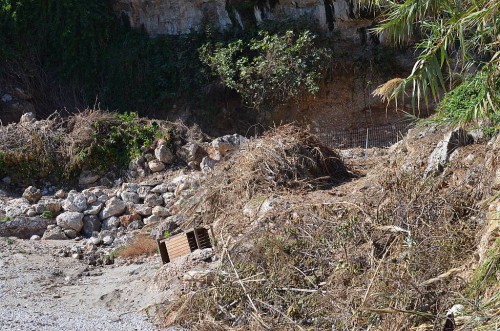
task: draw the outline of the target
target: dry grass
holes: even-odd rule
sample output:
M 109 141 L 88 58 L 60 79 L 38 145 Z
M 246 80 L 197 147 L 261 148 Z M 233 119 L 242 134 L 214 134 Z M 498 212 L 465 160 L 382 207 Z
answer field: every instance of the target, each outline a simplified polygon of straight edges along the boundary
M 157 242 L 148 235 L 146 234 L 138 234 L 131 242 L 116 255 L 123 258 L 131 258 L 151 255 L 157 253 Z
M 481 299 L 481 293 L 466 295 L 468 283 L 464 276 L 477 245 L 481 215 L 481 202 L 490 195 L 491 175 L 482 161 L 471 164 L 465 170 L 460 160 L 455 160 L 441 177 L 424 179 L 419 171 L 409 172 L 383 166 L 375 176 L 363 180 L 372 187 L 363 194 L 349 194 L 361 187 L 348 184 L 337 189 L 344 192 L 327 201 L 309 200 L 307 190 L 312 188 L 300 182 L 299 189 L 284 184 L 274 177 L 259 177 L 268 166 L 238 167 L 238 176 L 227 168 L 224 180 L 210 182 L 216 189 L 216 200 L 207 203 L 217 211 L 210 214 L 223 229 L 218 232 L 220 268 L 212 284 L 185 297 L 174 306 L 167 308 L 167 312 L 177 311 L 175 322 L 189 329 L 207 323 L 215 329 L 228 330 L 409 330 L 419 326 L 430 326 L 430 330 L 441 330 L 444 323 L 446 311 L 458 302 L 477 310 L 473 315 L 494 321 L 498 313 L 498 298 Z M 252 197 L 265 191 L 265 185 L 270 186 L 286 201 L 277 207 L 249 232 L 249 220 L 241 215 L 241 206 Z M 473 147 L 475 156 L 485 157 L 481 146 Z M 244 157 L 241 152 L 233 161 Z M 254 175 L 255 181 L 247 180 Z M 257 162 L 264 162 L 257 156 Z
M 388 102 L 393 99 L 394 95 L 394 93 L 400 86 L 403 81 L 403 79 L 399 78 L 394 78 L 379 86 L 371 93 L 375 96 L 380 97 L 384 102 Z
M 334 186 L 354 176 L 345 165 L 337 152 L 321 143 L 312 135 L 306 131 L 290 125 L 286 125 L 273 130 L 258 139 L 251 140 L 245 144 L 244 149 L 234 155 L 230 160 L 214 170 L 210 176 L 202 184 L 205 189 L 199 191 L 197 195 L 186 204 L 184 211 L 187 227 L 193 220 L 209 223 L 218 218 L 222 209 L 226 218 L 241 217 L 242 208 L 245 203 L 253 198 L 279 192 L 294 191 L 306 191 Z M 201 211 L 201 217 L 193 211 Z

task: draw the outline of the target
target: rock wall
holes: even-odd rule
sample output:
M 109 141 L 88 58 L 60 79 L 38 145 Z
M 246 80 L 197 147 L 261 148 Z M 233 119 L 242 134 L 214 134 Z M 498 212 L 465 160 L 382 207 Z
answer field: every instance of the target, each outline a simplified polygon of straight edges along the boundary
M 282 20 L 300 17 L 306 15 L 312 18 L 325 30 L 330 30 L 342 26 L 343 22 L 358 16 L 359 8 L 354 2 L 342 0 L 200 0 L 113 0 L 113 9 L 123 20 L 127 24 L 136 29 L 144 29 L 149 35 L 154 36 L 160 34 L 183 34 L 198 29 L 207 23 L 213 25 L 222 30 L 235 25 L 245 28 L 246 22 L 242 19 L 244 11 L 247 17 L 249 12 L 253 22 L 258 24 L 264 20 Z

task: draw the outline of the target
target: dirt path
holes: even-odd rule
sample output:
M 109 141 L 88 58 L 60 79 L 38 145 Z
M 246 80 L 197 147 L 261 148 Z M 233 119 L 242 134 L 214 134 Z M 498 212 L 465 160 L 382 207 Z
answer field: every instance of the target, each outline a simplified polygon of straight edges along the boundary
M 152 307 L 162 299 L 150 289 L 151 280 L 158 266 L 156 259 L 139 265 L 95 267 L 86 266 L 79 260 L 68 257 L 62 257 L 57 253 L 62 249 L 76 245 L 74 241 L 30 241 L 4 238 L 0 238 L 0 330 L 159 330 L 148 318 L 146 306 Z

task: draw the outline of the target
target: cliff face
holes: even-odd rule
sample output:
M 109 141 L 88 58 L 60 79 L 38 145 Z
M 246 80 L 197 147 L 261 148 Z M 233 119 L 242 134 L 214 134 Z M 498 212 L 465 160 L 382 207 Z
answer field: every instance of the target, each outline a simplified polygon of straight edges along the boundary
M 359 11 L 357 5 L 345 0 L 113 0 L 113 7 L 116 13 L 133 28 L 144 29 L 149 35 L 154 36 L 160 34 L 183 34 L 195 30 L 208 23 L 222 30 L 235 25 L 245 28 L 249 21 L 258 24 L 266 19 L 279 21 L 292 18 L 296 18 L 306 15 L 313 19 L 325 30 L 331 30 L 341 27 L 343 23 L 351 18 L 357 18 Z

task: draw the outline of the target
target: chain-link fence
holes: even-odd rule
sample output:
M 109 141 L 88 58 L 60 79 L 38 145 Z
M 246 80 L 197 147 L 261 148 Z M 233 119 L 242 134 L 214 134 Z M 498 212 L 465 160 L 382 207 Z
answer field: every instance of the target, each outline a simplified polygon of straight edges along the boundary
M 359 147 L 363 148 L 380 147 L 387 147 L 399 141 L 414 124 L 412 123 L 397 123 L 397 124 L 346 131 L 337 131 L 325 132 L 325 131 L 317 133 L 318 138 L 324 143 L 334 148 L 345 149 Z

